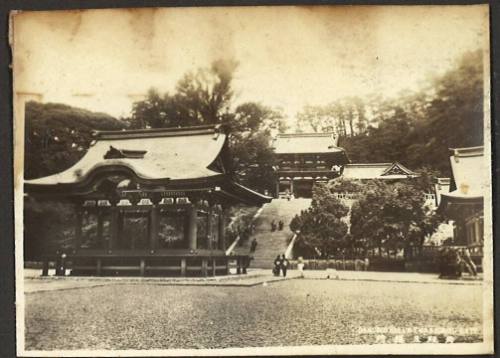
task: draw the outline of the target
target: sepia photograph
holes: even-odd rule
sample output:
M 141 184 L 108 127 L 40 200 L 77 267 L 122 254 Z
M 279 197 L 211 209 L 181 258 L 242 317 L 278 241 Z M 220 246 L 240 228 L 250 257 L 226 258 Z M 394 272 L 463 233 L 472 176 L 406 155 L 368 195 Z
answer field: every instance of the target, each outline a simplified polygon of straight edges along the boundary
M 485 5 L 390 5 L 230 6 L 11 11 L 9 34 L 12 57 L 14 122 L 14 167 L 16 278 L 16 339 L 18 356 L 30 357 L 223 356 L 375 354 L 493 354 L 494 341 L 489 6 Z

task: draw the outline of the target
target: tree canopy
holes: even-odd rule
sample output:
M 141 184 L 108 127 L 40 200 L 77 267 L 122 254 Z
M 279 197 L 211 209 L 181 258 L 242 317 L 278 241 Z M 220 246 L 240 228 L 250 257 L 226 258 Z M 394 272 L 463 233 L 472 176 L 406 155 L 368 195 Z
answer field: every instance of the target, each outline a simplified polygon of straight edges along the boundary
M 229 143 L 233 156 L 233 168 L 238 179 L 245 185 L 262 192 L 267 191 L 271 192 L 274 188 L 272 166 L 274 162 L 274 154 L 271 147 L 272 134 L 274 130 L 281 131 L 285 129 L 284 116 L 280 110 L 271 108 L 255 102 L 242 103 L 234 108 L 234 102 L 232 84 L 233 76 L 238 64 L 235 61 L 214 61 L 210 67 L 187 73 L 179 80 L 174 93 L 166 93 L 162 95 L 155 89 L 151 89 L 145 99 L 134 104 L 131 117 L 126 119 L 132 128 L 161 127 L 177 127 L 207 124 L 222 124 L 228 127 L 230 133 Z
M 393 98 L 385 98 L 376 94 L 360 97 L 351 97 L 337 100 L 325 106 L 306 106 L 298 116 L 298 130 L 334 131 L 340 136 L 339 145 L 345 148 L 352 162 L 364 163 L 398 161 L 415 170 L 424 166 L 438 171 L 439 175 L 450 176 L 449 161 L 449 148 L 483 145 L 483 65 L 482 52 L 478 50 L 466 53 L 458 59 L 454 67 L 442 75 L 431 78 L 417 90 L 405 92 Z
M 313 199 L 310 207 L 293 218 L 290 224 L 290 229 L 298 234 L 294 249 L 299 254 L 306 257 L 328 257 L 337 253 L 347 246 L 346 237 L 348 227 L 345 221 L 350 209 L 337 198 L 326 184 L 319 184 L 314 186 L 313 193 Z
M 409 246 L 421 247 L 426 237 L 434 232 L 442 220 L 438 214 L 425 203 L 425 199 L 421 189 L 422 183 L 417 182 L 404 182 L 390 183 L 375 180 L 364 186 L 359 197 L 353 204 L 351 210 L 351 231 L 352 239 L 368 249 L 378 248 L 380 253 L 380 249 L 396 252 Z
M 133 103 L 132 114 L 128 120 L 133 128 L 146 128 L 175 127 L 223 123 L 231 105 L 233 96 L 232 81 L 234 72 L 237 67 L 237 62 L 230 60 L 217 60 L 212 63 L 210 67 L 188 72 L 178 81 L 174 93 L 168 93 L 160 94 L 156 89 L 152 88 L 148 91 L 146 99 Z

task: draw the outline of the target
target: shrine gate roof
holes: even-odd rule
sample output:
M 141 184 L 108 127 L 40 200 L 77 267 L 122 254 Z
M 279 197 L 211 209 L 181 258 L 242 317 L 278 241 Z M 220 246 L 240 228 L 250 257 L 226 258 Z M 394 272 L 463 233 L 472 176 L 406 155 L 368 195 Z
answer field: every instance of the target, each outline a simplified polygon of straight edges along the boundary
M 318 153 L 337 153 L 345 155 L 344 149 L 337 146 L 337 139 L 333 133 L 291 133 L 289 134 L 278 134 L 274 141 L 273 145 L 276 154 L 302 154 L 311 153 L 309 154 Z
M 344 166 L 342 177 L 348 179 L 405 179 L 419 176 L 418 173 L 414 172 L 397 162 L 393 163 L 370 163 L 348 164 Z

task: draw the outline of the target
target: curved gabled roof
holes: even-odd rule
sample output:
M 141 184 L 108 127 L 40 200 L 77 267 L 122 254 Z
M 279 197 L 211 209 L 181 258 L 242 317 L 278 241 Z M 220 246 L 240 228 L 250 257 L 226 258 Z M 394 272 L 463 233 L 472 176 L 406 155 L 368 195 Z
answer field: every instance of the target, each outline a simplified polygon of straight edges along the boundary
M 139 179 L 152 180 L 176 180 L 204 178 L 219 175 L 223 172 L 224 168 L 217 171 L 210 166 L 219 158 L 226 141 L 226 134 L 220 131 L 219 126 L 201 126 L 184 128 L 96 132 L 95 140 L 83 158 L 67 170 L 56 174 L 41 178 L 24 181 L 28 185 L 42 185 L 75 184 L 84 181 L 97 171 L 111 167 L 121 167 L 134 173 Z
M 404 179 L 417 177 L 419 174 L 407 168 L 398 162 L 392 163 L 364 163 L 348 164 L 344 166 L 343 177 L 347 179 Z

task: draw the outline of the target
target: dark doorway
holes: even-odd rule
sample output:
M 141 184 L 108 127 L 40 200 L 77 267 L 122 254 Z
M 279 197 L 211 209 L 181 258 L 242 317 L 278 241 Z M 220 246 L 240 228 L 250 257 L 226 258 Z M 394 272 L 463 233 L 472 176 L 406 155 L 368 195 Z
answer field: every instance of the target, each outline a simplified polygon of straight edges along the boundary
M 145 211 L 138 212 L 124 212 L 121 216 L 121 223 L 119 233 L 118 247 L 121 249 L 144 249 L 148 247 L 149 221 L 149 213 Z

